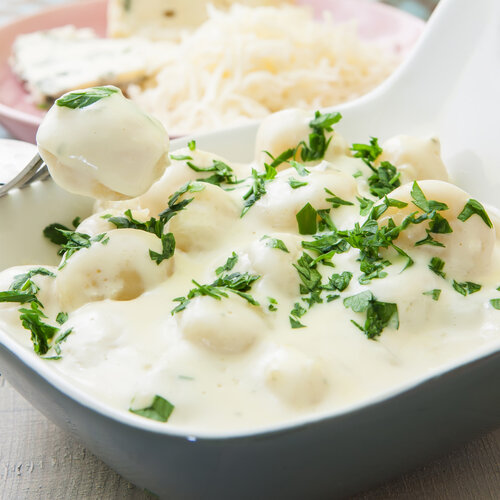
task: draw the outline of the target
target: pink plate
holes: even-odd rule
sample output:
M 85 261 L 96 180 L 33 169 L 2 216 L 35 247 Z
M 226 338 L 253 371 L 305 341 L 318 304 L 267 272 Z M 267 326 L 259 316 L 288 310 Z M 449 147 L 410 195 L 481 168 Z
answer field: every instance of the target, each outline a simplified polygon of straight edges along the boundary
M 16 138 L 30 142 L 34 142 L 36 131 L 44 114 L 43 110 L 38 109 L 31 101 L 22 84 L 11 72 L 8 63 L 12 43 L 18 35 L 35 31 L 71 24 L 77 27 L 91 27 L 100 35 L 104 35 L 106 30 L 106 0 L 90 0 L 43 11 L 33 16 L 26 17 L 0 28 L 0 123 Z M 325 10 L 329 10 L 336 21 L 343 22 L 351 20 L 357 20 L 360 36 L 368 40 L 378 40 L 388 44 L 395 51 L 404 54 L 412 48 L 422 31 L 424 24 L 421 20 L 404 12 L 388 6 L 363 0 L 297 0 L 297 4 L 310 5 L 318 15 Z

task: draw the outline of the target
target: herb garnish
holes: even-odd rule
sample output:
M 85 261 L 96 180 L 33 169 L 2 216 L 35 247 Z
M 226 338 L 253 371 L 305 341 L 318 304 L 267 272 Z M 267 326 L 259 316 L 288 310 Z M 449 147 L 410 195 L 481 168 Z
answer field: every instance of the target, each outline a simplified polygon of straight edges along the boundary
M 464 208 L 457 218 L 464 222 L 470 218 L 474 214 L 478 215 L 485 223 L 489 228 L 494 227 L 485 209 L 480 202 L 474 199 L 469 199 L 464 207 Z
M 400 174 L 394 165 L 387 161 L 382 161 L 379 167 L 375 167 L 374 163 L 383 151 L 378 144 L 378 138 L 370 137 L 370 145 L 358 143 L 353 144 L 351 150 L 355 152 L 353 157 L 361 158 L 366 165 L 372 170 L 372 174 L 367 181 L 370 188 L 370 193 L 379 198 L 383 197 L 401 185 Z
M 490 303 L 494 309 L 499 310 L 500 310 L 500 298 L 495 298 L 497 299 L 492 299 L 491 298 Z
M 70 92 L 64 95 L 55 101 L 56 106 L 67 107 L 72 109 L 83 108 L 87 107 L 100 100 L 119 92 L 118 88 L 110 86 L 105 86 L 101 87 L 94 87 L 81 91 Z
M 317 229 L 317 212 L 310 203 L 307 203 L 296 215 L 298 226 L 299 233 L 305 235 L 312 235 L 316 233 Z
M 337 208 L 342 205 L 350 206 L 354 205 L 353 203 L 345 200 L 337 196 L 328 189 L 324 188 L 325 192 L 331 196 L 327 198 L 326 199 L 327 202 L 331 203 L 333 208 Z
M 188 148 L 191 152 L 192 151 L 196 150 L 196 141 L 194 140 L 190 140 L 188 143 Z
M 243 180 L 238 180 L 231 167 L 222 161 L 213 159 L 211 167 L 199 167 L 195 165 L 190 161 L 185 162 L 192 170 L 198 172 L 215 172 L 210 177 L 196 179 L 197 181 L 210 183 L 219 186 L 224 183 L 233 185 L 243 182 Z
M 365 291 L 353 296 L 345 298 L 343 302 L 346 308 L 350 308 L 355 312 L 366 312 L 366 318 L 364 326 L 359 325 L 355 320 L 350 321 L 358 328 L 370 339 L 374 339 L 380 335 L 384 328 L 388 327 L 399 328 L 399 320 L 397 304 L 378 301 L 370 291 Z
M 296 189 L 300 187 L 302 187 L 308 185 L 308 183 L 306 182 L 299 181 L 295 179 L 292 177 L 290 177 L 288 181 L 292 189 Z
M 273 238 L 270 237 L 265 235 L 260 239 L 265 241 L 266 246 L 284 251 L 285 253 L 289 253 L 289 251 L 285 244 L 281 239 Z
M 438 301 L 441 293 L 441 289 L 434 289 L 430 290 L 422 293 L 424 294 L 422 295 L 431 296 L 434 301 Z
M 446 275 L 443 270 L 445 265 L 444 261 L 438 257 L 432 257 L 430 262 L 428 266 L 430 270 L 434 272 L 436 274 L 444 279 L 446 279 Z
M 468 281 L 464 282 L 458 282 L 454 279 L 452 285 L 457 292 L 464 296 L 466 296 L 470 294 L 478 292 L 481 288 L 482 286 L 478 284 L 471 282 Z
M 337 112 L 322 114 L 316 110 L 314 119 L 309 122 L 309 126 L 313 131 L 309 134 L 308 145 L 303 141 L 299 144 L 297 148 L 302 146 L 301 153 L 301 159 L 306 162 L 310 161 L 319 160 L 323 158 L 330 143 L 332 138 L 326 139 L 325 132 L 330 132 L 333 130 L 332 126 L 340 121 L 343 116 Z
M 123 216 L 118 216 L 104 215 L 103 217 L 113 224 L 119 229 L 126 228 L 141 230 L 154 234 L 161 240 L 162 246 L 162 252 L 161 254 L 152 250 L 149 251 L 151 259 L 159 265 L 162 261 L 172 257 L 175 250 L 175 239 L 172 233 L 164 233 L 164 229 L 167 223 L 176 215 L 181 211 L 185 209 L 188 204 L 192 202 L 194 198 L 186 199 L 179 201 L 180 197 L 188 192 L 199 192 L 205 188 L 202 184 L 195 182 L 188 182 L 172 195 L 169 199 L 167 208 L 161 212 L 157 218 L 151 217 L 147 222 L 142 222 L 134 218 L 130 209 L 125 211 Z
M 277 174 L 276 168 L 271 164 L 265 163 L 265 172 L 259 174 L 256 170 L 252 168 L 252 177 L 253 181 L 249 190 L 243 195 L 244 205 L 241 215 L 242 218 L 248 211 L 260 198 L 266 194 L 266 183 L 274 179 Z
M 261 275 L 253 275 L 247 272 L 243 273 L 237 272 L 229 273 L 234 267 L 238 260 L 237 254 L 233 252 L 231 257 L 229 257 L 224 265 L 217 268 L 216 271 L 217 278 L 210 284 L 201 284 L 194 280 L 191 281 L 195 286 L 188 293 L 185 297 L 178 297 L 173 300 L 180 303 L 171 312 L 172 315 L 185 309 L 192 299 L 198 296 L 209 296 L 217 300 L 228 297 L 228 292 L 238 295 L 248 301 L 252 305 L 257 306 L 261 305 L 248 293 L 251 289 L 253 283 L 259 279 Z
M 172 413 L 175 408 L 175 406 L 167 400 L 156 394 L 150 406 L 140 409 L 135 409 L 129 408 L 129 411 L 134 414 L 147 418 L 161 422 L 167 422 Z

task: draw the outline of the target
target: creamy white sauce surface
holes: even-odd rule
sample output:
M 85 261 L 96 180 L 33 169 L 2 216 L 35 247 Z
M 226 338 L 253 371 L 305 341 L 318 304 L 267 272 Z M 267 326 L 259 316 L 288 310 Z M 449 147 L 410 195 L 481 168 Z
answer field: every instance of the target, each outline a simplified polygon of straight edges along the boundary
M 96 214 L 83 221 L 77 230 L 93 236 L 106 232 L 108 243 L 97 242 L 73 254 L 62 269 L 51 268 L 57 277 L 34 276 L 41 291 L 37 294 L 52 325 L 60 310 L 70 315 L 60 330 L 74 329 L 61 346 L 61 359 L 46 362 L 63 377 L 107 404 L 123 410 L 147 407 L 158 394 L 176 406 L 166 425 L 190 433 L 232 434 L 334 413 L 414 381 L 422 380 L 452 363 L 457 363 L 500 345 L 500 313 L 489 301 L 500 296 L 498 217 L 489 209 L 495 227 L 490 228 L 476 213 L 464 222 L 457 218 L 470 196 L 447 181 L 447 174 L 440 158 L 438 141 L 400 137 L 391 139 L 382 159 L 397 165 L 405 182 L 426 178 L 418 183 L 429 199 L 446 203 L 449 208 L 441 212 L 454 232 L 432 235 L 446 247 L 413 244 L 426 236 L 427 222 L 411 227 L 394 242 L 412 257 L 414 264 L 403 271 L 407 260 L 389 248 L 382 253 L 392 264 L 382 269 L 388 276 L 360 284 L 359 250 L 354 249 L 332 256 L 333 267 L 317 264 L 324 285 L 332 274 L 350 271 L 353 276 L 345 291 L 322 292 L 323 302 L 314 304 L 299 320 L 305 328 L 292 328 L 289 317 L 295 302 L 308 309 L 299 290 L 301 281 L 295 265 L 304 251 L 301 244 L 314 238 L 298 234 L 296 215 L 308 201 L 316 209 L 331 209 L 330 217 L 338 229 L 350 229 L 367 218 L 361 215 L 357 197 L 371 198 L 367 179 L 372 173 L 360 158 L 353 158 L 345 141 L 335 133 L 324 159 L 306 164 L 309 175 L 301 176 L 287 163 L 279 165 L 277 178 L 266 183 L 266 192 L 242 218 L 243 196 L 252 182 L 221 187 L 202 182 L 203 189 L 182 195 L 180 200 L 194 199 L 170 220 L 164 231 L 175 234 L 176 254 L 157 265 L 148 252 L 162 252 L 161 240 L 153 234 L 135 229 L 118 229 L 101 215 L 120 215 L 130 208 L 135 219 L 143 222 L 165 210 L 169 197 L 187 182 L 208 177 L 214 172 L 194 172 L 186 161 L 205 169 L 221 158 L 206 152 L 186 149 L 173 153 L 178 159 L 173 159 L 162 178 L 140 197 L 128 201 L 96 203 Z M 232 271 L 260 276 L 248 292 L 261 305 L 255 306 L 231 291 L 219 301 L 207 295 L 193 298 L 184 310 L 172 315 L 176 297 L 186 297 L 195 282 L 208 285 L 217 278 L 216 271 L 234 253 L 239 257 Z M 389 325 L 372 341 L 350 321 L 363 325 L 367 316 L 344 306 L 343 299 L 368 290 L 380 301 L 397 304 L 400 328 Z M 282 137 L 279 117 L 262 126 L 256 149 L 278 153 L 308 138 L 307 119 L 300 113 L 283 115 L 289 130 L 295 126 L 298 132 Z M 0 326 L 31 350 L 30 334 L 20 325 L 17 303 L 0 303 Z M 409 213 L 420 210 L 411 202 L 410 185 L 403 184 L 388 196 L 409 204 L 402 209 L 392 207 L 377 221 L 381 227 L 391 216 L 398 223 Z M 262 156 L 250 166 L 228 162 L 238 179 L 251 176 L 251 169 L 264 170 Z M 482 289 L 464 297 L 453 288 L 453 281 L 479 283 Z M 9 269 L 0 274 L 0 290 L 8 290 L 14 276 L 33 267 Z M 432 256 L 444 260 L 445 279 L 428 268 Z M 353 205 L 331 206 L 325 188 Z M 271 246 L 270 238 L 282 240 L 289 252 Z M 294 189 L 288 183 L 292 177 L 308 184 Z M 439 301 L 423 293 L 440 289 Z M 327 295 L 341 295 L 328 303 Z M 277 302 L 273 312 L 269 298 Z

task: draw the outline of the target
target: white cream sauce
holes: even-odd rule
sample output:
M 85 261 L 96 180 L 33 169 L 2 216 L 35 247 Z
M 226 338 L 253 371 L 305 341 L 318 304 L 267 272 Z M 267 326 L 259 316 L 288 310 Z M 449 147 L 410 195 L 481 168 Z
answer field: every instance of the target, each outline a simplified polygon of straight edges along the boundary
M 400 237 L 397 241 L 416 263 L 402 272 L 406 260 L 390 250 L 385 255 L 393 263 L 385 269 L 389 276 L 361 285 L 357 249 L 333 256 L 335 268 L 319 265 L 324 284 L 332 273 L 353 272 L 353 278 L 338 300 L 316 304 L 299 320 L 307 327 L 292 330 L 288 316 L 296 302 L 301 302 L 298 273 L 293 266 L 302 253 L 301 242 L 313 238 L 297 234 L 296 214 L 308 201 L 317 209 L 330 208 L 324 188 L 355 204 L 331 209 L 331 218 L 340 230 L 367 219 L 360 215 L 356 196 L 370 196 L 366 180 L 371 171 L 360 159 L 352 158 L 344 140 L 335 134 L 324 161 L 306 165 L 311 174 L 301 178 L 290 165 L 281 165 L 277 177 L 267 184 L 267 192 L 243 217 L 239 217 L 248 183 L 229 192 L 207 183 L 202 191 L 186 194 L 180 199 L 195 198 L 184 211 L 172 218 L 167 228 L 176 236 L 177 248 L 173 257 L 157 266 L 149 257 L 148 249 L 160 251 L 160 239 L 141 230 L 119 229 L 95 214 L 81 224 L 79 230 L 94 235 L 105 231 L 111 240 L 107 245 L 97 243 L 72 255 L 63 269 L 52 268 L 57 278 L 35 276 L 34 280 L 40 287 L 39 297 L 52 324 L 58 311 L 67 311 L 70 317 L 61 329 L 74 328 L 62 346 L 62 359 L 50 362 L 54 370 L 86 392 L 118 409 L 147 407 L 156 394 L 176 405 L 167 425 L 191 433 L 231 434 L 333 413 L 434 374 L 438 370 L 500 345 L 500 313 L 489 302 L 500 295 L 498 217 L 490 211 L 495 227 L 491 229 L 475 214 L 465 222 L 456 219 L 469 196 L 446 181 L 436 140 L 393 138 L 383 158 L 398 163 L 391 152 L 404 159 L 405 175 L 420 179 L 421 166 L 440 180 L 419 183 L 430 199 L 446 202 L 450 209 L 444 212 L 455 232 L 437 236 L 447 247 L 414 246 L 415 239 Z M 166 208 L 168 197 L 188 181 L 212 175 L 192 171 L 183 160 L 172 160 L 163 177 L 142 196 L 128 201 L 96 203 L 96 214 L 119 214 L 129 207 L 138 220 L 146 220 Z M 249 293 L 261 304 L 255 307 L 233 293 L 219 301 L 207 296 L 194 298 L 182 312 L 172 315 L 176 297 L 188 295 L 194 280 L 205 285 L 216 279 L 215 269 L 224 264 L 234 251 L 239 257 L 233 270 L 260 275 Z M 366 316 L 343 306 L 343 299 L 369 289 L 378 300 L 398 304 L 400 329 L 387 327 L 376 340 L 369 340 L 350 320 L 363 324 Z M 32 349 L 28 332 L 19 324 L 18 303 L 0 303 L 0 326 L 13 334 L 27 349 Z M 260 134 L 257 150 L 273 151 L 275 136 L 280 140 L 279 149 L 288 147 L 279 133 L 279 119 L 275 133 Z M 209 153 L 185 149 L 174 154 L 190 156 L 195 165 L 208 168 L 217 157 Z M 464 297 L 453 289 L 451 279 L 472 281 L 483 285 L 480 291 Z M 446 280 L 431 271 L 427 265 L 433 255 L 445 260 Z M 14 276 L 28 268 L 13 268 L 0 274 L 0 290 L 7 290 Z M 239 179 L 250 175 L 252 166 L 263 171 L 262 161 L 249 165 L 232 165 Z M 409 203 L 413 212 L 408 187 L 403 185 L 389 196 Z M 290 253 L 266 245 L 265 235 L 283 240 Z M 292 190 L 288 182 L 290 176 L 309 185 Z M 422 293 L 434 289 L 442 290 L 438 302 Z M 277 300 L 277 311 L 268 310 L 269 296 Z M 297 115 L 297 128 L 305 118 Z M 392 208 L 394 219 L 401 216 Z M 352 177 L 361 170 L 363 177 Z

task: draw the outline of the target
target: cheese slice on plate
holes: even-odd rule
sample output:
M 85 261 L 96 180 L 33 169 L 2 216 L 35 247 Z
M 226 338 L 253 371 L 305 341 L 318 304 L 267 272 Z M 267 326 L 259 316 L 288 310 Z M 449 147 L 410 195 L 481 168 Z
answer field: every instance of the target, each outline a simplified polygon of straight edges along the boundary
M 124 88 L 131 83 L 136 83 L 156 73 L 167 61 L 171 46 L 170 42 L 155 42 L 141 38 L 113 39 L 103 39 L 98 37 L 91 28 L 78 29 L 72 26 L 65 26 L 59 28 L 22 35 L 17 38 L 14 44 L 10 62 L 12 70 L 24 83 L 36 103 L 41 104 L 47 103 L 68 91 L 98 85 L 109 84 Z

